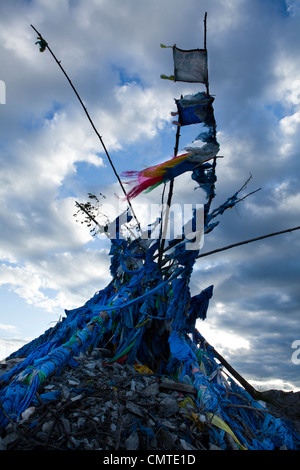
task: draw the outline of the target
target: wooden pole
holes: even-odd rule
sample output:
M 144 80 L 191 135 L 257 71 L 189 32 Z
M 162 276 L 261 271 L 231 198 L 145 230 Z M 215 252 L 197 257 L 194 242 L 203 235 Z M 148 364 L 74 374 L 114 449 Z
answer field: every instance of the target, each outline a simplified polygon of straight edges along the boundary
M 109 154 L 102 137 L 99 133 L 86 108 L 84 104 L 72 82 L 64 69 L 61 64 L 61 61 L 58 60 L 46 41 L 33 25 L 30 25 L 33 29 L 38 35 L 41 40 L 45 43 L 46 47 L 49 51 L 63 73 L 67 79 L 70 85 L 78 99 L 92 127 L 97 136 L 101 143 L 107 157 L 115 175 L 125 196 L 135 219 L 140 230 L 140 224 L 133 209 L 132 205 L 127 196 L 127 194 L 119 176 Z
M 291 232 L 300 229 L 300 225 L 296 227 L 292 228 L 272 233 L 254 238 L 246 240 L 217 249 L 207 252 L 198 255 L 196 259 L 201 258 L 206 256 L 224 251 L 236 247 L 240 246 L 260 240 L 275 236 L 282 234 Z
M 217 253 L 228 250 L 229 249 L 247 244 L 264 239 L 282 234 L 289 233 L 300 229 L 300 226 L 280 231 L 268 234 L 258 237 L 251 239 L 246 240 L 230 245 L 223 247 L 207 252 L 200 254 L 196 257 L 196 259 L 208 256 Z M 164 251 L 168 251 L 168 250 L 173 248 L 179 243 L 183 240 L 179 239 L 178 240 L 174 240 L 174 242 L 169 245 Z M 164 261 L 161 266 L 163 266 L 168 261 Z
M 159 266 L 162 262 L 163 251 L 164 253 L 165 238 L 167 230 L 171 202 L 173 194 L 174 186 L 174 178 L 170 182 L 168 197 L 167 202 L 165 216 L 164 221 L 162 216 L 161 229 L 161 241 L 159 251 Z M 207 12 L 205 12 L 204 21 L 204 49 L 207 50 Z M 174 152 L 174 156 L 176 157 L 178 152 L 180 133 L 180 128 L 178 125 L 176 136 L 176 140 Z M 209 96 L 209 84 L 207 80 L 206 87 L 206 91 Z M 216 158 L 214 158 L 213 166 L 215 171 L 216 163 Z M 181 99 L 183 98 L 181 95 Z M 214 131 L 215 133 L 215 128 Z
M 204 48 L 206 51 L 207 47 L 206 43 L 207 31 L 207 12 L 205 12 L 204 21 Z
M 244 388 L 251 396 L 252 398 L 257 399 L 261 396 L 260 395 L 259 393 L 255 388 L 235 370 L 223 357 L 220 353 L 216 351 L 214 347 L 212 347 L 202 336 L 201 340 L 199 337 L 200 342 L 205 346 L 207 346 L 211 349 L 213 356 L 217 358 L 220 362 L 228 371 Z M 197 330 L 195 328 L 195 332 L 199 334 Z
M 204 50 L 208 51 L 207 50 L 207 12 L 205 12 L 204 21 Z M 209 95 L 209 83 L 207 80 L 206 86 L 206 90 L 208 95 Z
M 212 186 L 212 190 L 210 194 L 209 199 L 206 205 L 205 210 L 206 208 L 206 213 L 208 214 L 212 201 L 215 195 L 214 191 L 215 183 L 213 180 Z M 204 21 L 204 48 L 207 52 L 207 12 L 205 12 Z M 212 170 L 213 174 L 215 176 L 217 160 L 216 156 L 213 160 Z M 213 128 L 214 138 L 216 138 L 216 125 L 214 121 Z M 206 87 L 206 91 L 209 96 L 209 81 L 207 81 Z
M 168 197 L 167 202 L 165 216 L 163 221 L 163 216 L 162 218 L 161 241 L 159 251 L 159 266 L 162 262 L 163 251 L 164 253 L 165 238 L 167 230 L 171 201 L 173 196 L 174 184 L 174 178 L 170 182 Z M 207 44 L 207 12 L 205 12 L 204 21 L 204 49 L 207 50 L 206 42 Z M 174 155 L 176 158 L 178 151 L 179 145 L 180 131 L 180 127 L 178 126 L 176 134 L 176 139 L 174 151 Z M 207 80 L 206 87 L 206 91 L 209 96 L 209 84 Z M 215 171 L 216 162 L 216 158 L 214 158 L 213 166 Z M 181 100 L 183 97 L 181 94 Z
M 171 179 L 170 182 L 168 195 L 165 212 L 164 219 L 162 215 L 161 226 L 161 238 L 159 250 L 159 266 L 161 266 L 163 253 L 164 251 L 165 241 L 167 230 L 170 211 L 170 207 L 173 195 L 174 185 L 174 179 Z M 180 126 L 178 126 L 177 129 L 176 133 L 176 137 L 174 151 L 174 157 L 176 157 L 178 152 L 180 135 Z

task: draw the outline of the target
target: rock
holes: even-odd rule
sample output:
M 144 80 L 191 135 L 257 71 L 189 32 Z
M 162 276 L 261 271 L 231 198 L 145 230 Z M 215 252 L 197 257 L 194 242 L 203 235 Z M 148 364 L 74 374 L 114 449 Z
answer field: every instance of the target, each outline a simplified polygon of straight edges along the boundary
M 42 431 L 46 433 L 49 433 L 54 423 L 54 421 L 52 420 L 50 421 L 48 421 L 44 423 L 42 427 Z
M 48 438 L 48 433 L 46 432 L 41 431 L 39 432 L 38 432 L 36 436 L 37 440 L 38 440 L 42 442 L 46 442 Z
M 126 409 L 131 413 L 135 415 L 140 417 L 144 417 L 145 413 L 145 410 L 144 410 L 140 407 L 134 403 L 130 401 L 130 402 L 126 404 Z
M 111 423 L 110 427 L 110 431 L 114 433 L 115 432 L 116 432 L 117 427 L 115 423 Z
M 209 443 L 209 450 L 222 450 L 220 447 L 212 443 Z
M 61 415 L 60 420 L 62 424 L 64 433 L 66 434 L 70 434 L 71 430 L 71 428 L 70 421 L 63 416 L 62 417 Z
M 18 436 L 14 431 L 3 438 L 0 438 L 0 450 L 7 450 L 9 445 L 15 442 L 19 438 Z
M 171 417 L 175 415 L 175 414 L 179 412 L 180 408 L 176 400 L 177 399 L 167 397 L 161 401 L 159 406 L 160 408 L 160 412 L 161 416 L 166 417 Z
M 86 369 L 94 370 L 96 366 L 96 363 L 94 362 L 88 362 L 90 363 L 86 363 L 85 366 Z
M 74 402 L 79 400 L 84 396 L 81 394 L 80 394 L 76 395 L 76 396 L 71 398 L 71 401 Z
M 67 387 L 66 386 L 62 386 L 61 392 L 62 394 L 62 399 L 65 401 L 67 401 L 69 398 L 71 394 L 71 393 Z
M 125 446 L 126 450 L 137 450 L 139 446 L 139 438 L 137 432 L 133 432 L 128 438 L 125 443 Z
M 79 380 L 69 379 L 68 381 L 69 385 L 75 386 L 80 384 L 80 381 Z
M 165 449 L 170 450 L 174 448 L 175 448 L 175 442 L 171 434 L 168 430 L 161 428 L 160 428 L 157 434 L 157 436 L 159 440 L 162 444 Z
M 199 449 L 212 450 L 222 450 L 213 439 L 210 429 L 212 425 L 203 410 L 197 407 L 194 387 L 190 384 L 166 379 L 162 380 L 152 374 L 139 374 L 131 364 L 106 365 L 99 349 L 90 355 L 81 353 L 76 359 L 77 367 L 68 366 L 40 387 L 39 397 L 46 391 L 58 390 L 62 393 L 52 401 L 30 406 L 22 414 L 22 419 L 15 423 L 10 422 L 0 436 L 0 450 L 31 450 L 39 446 L 45 449 L 74 450 L 133 451 L 144 450 L 159 451 L 172 451 L 179 450 L 193 452 Z M 278 413 L 284 413 L 288 403 L 291 404 L 290 412 L 296 413 L 299 408 L 299 394 L 272 394 L 272 398 L 276 397 L 276 404 L 281 403 Z M 223 443 L 228 450 L 237 449 L 236 444 L 228 433 Z M 7 372 L 10 365 L 5 364 Z
M 80 445 L 80 441 L 74 437 L 72 436 L 71 436 L 68 442 L 67 447 L 70 449 L 78 449 Z
M 136 389 L 136 384 L 134 380 L 132 378 L 130 386 L 130 391 L 134 392 Z
M 87 421 L 85 417 L 79 417 L 78 422 L 77 420 L 77 424 L 78 430 L 80 430 L 81 431 L 85 429 Z
M 162 423 L 164 427 L 168 429 L 169 430 L 174 431 L 178 430 L 178 425 L 177 427 L 176 422 L 173 422 L 169 420 L 164 420 Z
M 158 383 L 153 383 L 153 384 L 146 386 L 146 387 L 143 392 L 144 396 L 151 397 L 157 396 L 159 392 L 159 387 Z
M 184 439 L 180 439 L 180 443 L 183 450 L 199 450 L 191 444 L 185 440 Z
M 22 412 L 21 416 L 21 420 L 25 421 L 30 419 L 29 418 L 33 415 L 35 411 L 35 407 L 30 407 L 28 408 Z

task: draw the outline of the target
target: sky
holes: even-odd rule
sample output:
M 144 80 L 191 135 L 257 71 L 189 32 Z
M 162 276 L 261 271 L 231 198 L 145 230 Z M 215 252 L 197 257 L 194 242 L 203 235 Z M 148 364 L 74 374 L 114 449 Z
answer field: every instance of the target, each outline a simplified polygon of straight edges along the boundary
M 89 192 L 104 195 L 103 212 L 109 215 L 122 208 L 122 192 L 99 141 L 68 82 L 48 51 L 40 53 L 32 25 L 42 34 L 75 85 L 106 146 L 119 174 L 128 170 L 138 170 L 172 158 L 176 130 L 171 112 L 176 111 L 175 98 L 205 90 L 203 85 L 163 80 L 159 76 L 173 74 L 172 50 L 160 48 L 160 43 L 185 49 L 203 48 L 203 18 L 207 11 L 207 40 L 210 93 L 215 97 L 214 109 L 220 146 L 214 207 L 219 206 L 252 176 L 243 195 L 260 189 L 220 217 L 218 227 L 204 238 L 203 252 L 262 235 L 298 226 L 300 219 L 300 34 L 300 3 L 296 0 L 53 0 L 2 0 L 0 4 L 0 336 L 0 358 L 4 358 L 57 323 L 68 309 L 79 307 L 110 282 L 109 241 L 103 236 L 92 237 L 87 226 L 75 221 L 75 201 L 87 202 Z M 300 230 L 201 258 L 197 261 L 191 281 L 192 295 L 213 284 L 215 288 L 206 319 L 198 323 L 198 329 L 241 375 L 257 387 L 296 390 L 300 389 L 300 291 L 299 286 Z M 205 196 L 187 173 L 176 179 L 173 203 L 205 203 Z M 161 204 L 161 188 L 133 200 L 134 209 L 142 224 L 150 204 Z M 197 125 L 182 129 L 180 150 L 199 134 Z

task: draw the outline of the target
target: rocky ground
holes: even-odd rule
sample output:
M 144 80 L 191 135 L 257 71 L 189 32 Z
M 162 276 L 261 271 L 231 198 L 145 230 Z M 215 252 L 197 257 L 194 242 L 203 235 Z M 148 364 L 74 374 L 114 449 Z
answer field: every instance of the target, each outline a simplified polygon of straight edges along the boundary
M 300 435 L 300 392 L 288 392 L 280 390 L 268 390 L 261 393 L 261 399 L 265 401 L 269 410 L 273 416 L 286 419 L 292 421 L 295 429 Z
M 141 373 L 132 366 L 115 363 L 111 366 L 106 362 L 109 351 L 97 349 L 90 354 L 80 355 L 74 364 L 65 368 L 60 375 L 54 376 L 43 384 L 31 406 L 23 413 L 21 421 L 17 423 L 10 421 L 0 438 L 0 450 L 125 450 L 129 451 L 140 450 L 162 450 L 175 451 L 216 450 L 220 449 L 209 439 L 210 421 L 194 407 L 195 389 L 190 385 L 159 378 L 155 375 Z M 284 394 L 270 391 L 268 399 L 274 402 L 270 407 L 273 414 L 294 420 L 300 432 L 300 394 Z M 15 365 L 18 359 L 3 361 L 0 371 L 0 375 Z M 225 441 L 228 450 L 239 448 L 231 436 L 226 433 Z M 51 401 L 47 402 L 43 401 L 48 397 Z

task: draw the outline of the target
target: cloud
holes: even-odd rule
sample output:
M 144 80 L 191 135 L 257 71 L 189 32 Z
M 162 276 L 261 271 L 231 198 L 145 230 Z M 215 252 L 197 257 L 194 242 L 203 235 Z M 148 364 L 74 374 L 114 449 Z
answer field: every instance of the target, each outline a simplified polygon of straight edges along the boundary
M 29 339 L 25 338 L 26 339 L 21 339 L 15 338 L 17 339 L 11 338 L 0 338 L 0 360 L 2 360 L 7 357 L 15 351 L 16 351 L 29 341 Z
M 4 324 L 0 323 L 0 330 L 3 331 L 12 332 L 16 330 L 16 326 L 14 325 Z
M 110 279 L 109 274 L 109 261 L 107 255 L 107 250 L 102 249 L 99 251 L 87 249 L 83 252 L 70 252 L 64 251 L 60 253 L 56 252 L 52 254 L 35 259 L 33 258 L 23 266 L 15 266 L 2 263 L 0 266 L 0 285 L 6 285 L 28 303 L 37 307 L 43 308 L 48 311 L 58 313 L 63 313 L 64 309 L 73 308 L 86 302 L 94 293 L 107 285 Z

